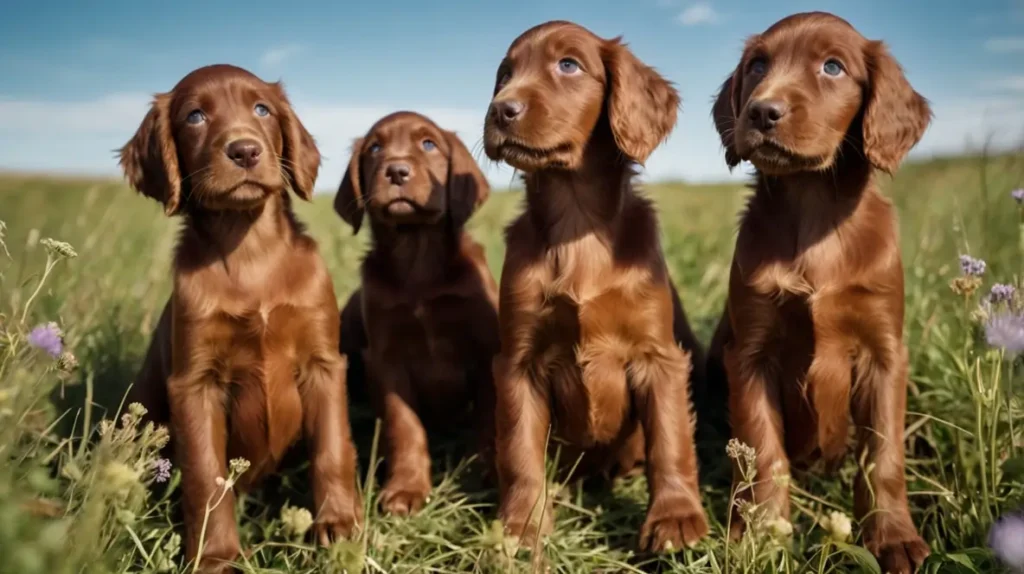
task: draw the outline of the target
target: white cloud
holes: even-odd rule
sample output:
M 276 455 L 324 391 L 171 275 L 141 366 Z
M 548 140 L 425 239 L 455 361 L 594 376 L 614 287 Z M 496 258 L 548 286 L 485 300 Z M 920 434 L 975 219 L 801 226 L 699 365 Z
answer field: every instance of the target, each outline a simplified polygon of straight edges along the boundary
M 981 83 L 981 88 L 987 91 L 1019 92 L 1024 93 L 1024 75 L 1008 75 L 1010 76 L 996 77 L 987 79 Z
M 274 68 L 303 51 L 304 47 L 297 44 L 289 44 L 280 46 L 273 47 L 264 52 L 260 58 L 260 63 L 263 68 Z
M 1007 53 L 1024 52 L 1024 36 L 1016 37 L 996 37 L 988 39 L 985 43 L 985 49 L 990 52 L 997 53 Z
M 720 16 L 711 4 L 707 2 L 698 2 L 686 8 L 683 12 L 679 14 L 678 19 L 684 26 L 691 26 L 714 23 L 719 20 Z
M 961 153 L 965 151 L 977 151 L 987 144 L 991 149 L 1000 150 L 1019 149 L 1024 143 L 1024 96 L 1008 97 L 965 98 L 933 103 L 934 121 L 912 154 L 918 157 Z
M 114 94 L 94 100 L 77 102 L 55 102 L 0 99 L 0 169 L 52 172 L 57 171 L 120 176 L 114 151 L 128 141 L 145 114 L 152 96 L 138 93 Z M 415 99 L 383 105 L 357 105 L 314 101 L 300 97 L 292 98 L 297 113 L 316 139 L 323 158 L 317 188 L 331 193 L 336 188 L 349 160 L 352 141 L 363 134 L 378 118 L 397 109 L 416 109 L 461 137 L 497 189 L 518 183 L 509 167 L 488 161 L 481 148 L 484 109 L 458 108 L 416 108 Z M 911 155 L 917 157 L 957 153 L 982 146 L 988 138 L 993 147 L 1004 149 L 1019 147 L 1024 140 L 1024 97 L 1019 91 L 986 98 L 934 101 L 935 120 Z M 726 166 L 717 134 L 703 106 L 684 109 L 670 138 L 652 154 L 641 178 L 650 180 L 681 179 L 696 181 L 745 180 L 750 166 L 742 166 L 730 174 Z
M 130 136 L 146 112 L 152 97 L 146 94 L 130 93 L 113 93 L 91 101 L 65 102 L 0 99 L 0 129 L 7 132 L 32 132 L 49 135 L 60 134 L 126 134 Z

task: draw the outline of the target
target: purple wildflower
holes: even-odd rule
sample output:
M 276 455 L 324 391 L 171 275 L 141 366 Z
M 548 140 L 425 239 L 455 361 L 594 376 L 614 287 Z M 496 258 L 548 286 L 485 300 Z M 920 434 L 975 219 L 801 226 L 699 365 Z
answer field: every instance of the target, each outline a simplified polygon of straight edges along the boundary
M 1013 285 L 996 283 L 991 288 L 989 296 L 989 300 L 993 303 L 1007 302 L 1011 301 L 1015 293 L 1015 288 Z
M 29 344 L 46 352 L 53 358 L 59 358 L 63 350 L 63 345 L 62 332 L 54 321 L 38 326 L 33 329 L 28 336 L 28 340 Z
M 986 267 L 986 263 L 984 260 L 974 258 L 968 255 L 960 255 L 960 264 L 963 275 L 980 277 L 984 274 Z
M 1024 572 L 1024 511 L 1018 511 L 1003 516 L 992 525 L 988 538 L 988 544 L 998 558 L 1007 566 L 1015 572 Z
M 1024 204 L 1024 188 L 1014 189 L 1016 190 L 1011 191 L 1011 195 L 1014 200 L 1019 204 Z
M 1002 349 L 1009 353 L 1016 354 L 1024 351 L 1024 315 L 1005 312 L 994 316 L 988 321 L 985 327 L 986 339 L 989 345 Z
M 165 458 L 155 460 L 153 465 L 154 469 L 154 480 L 159 483 L 163 483 L 169 480 L 171 476 L 171 469 L 172 465 L 171 461 Z

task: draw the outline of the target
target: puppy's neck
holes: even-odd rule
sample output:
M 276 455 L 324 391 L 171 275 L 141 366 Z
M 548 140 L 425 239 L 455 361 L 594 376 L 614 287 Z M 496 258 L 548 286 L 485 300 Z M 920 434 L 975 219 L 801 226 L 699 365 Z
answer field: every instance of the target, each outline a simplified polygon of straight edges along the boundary
M 394 227 L 371 220 L 372 246 L 363 267 L 397 287 L 412 292 L 420 292 L 433 285 L 444 280 L 458 255 L 462 233 L 462 229 L 452 229 L 447 221 L 429 224 Z
M 288 249 L 301 230 L 291 208 L 291 198 L 284 193 L 273 193 L 261 206 L 248 210 L 207 210 L 199 208 L 191 208 L 186 211 L 186 221 L 180 243 L 179 258 L 188 253 L 206 253 L 206 260 L 181 263 L 197 265 L 224 265 L 231 271 L 234 262 L 266 257 Z
M 580 166 L 576 170 L 544 169 L 525 175 L 528 212 L 537 229 L 541 230 L 546 241 L 550 246 L 566 243 L 592 233 L 607 234 L 615 227 L 627 195 L 632 192 L 631 181 L 634 174 L 631 166 L 614 145 L 610 132 L 605 135 L 594 134 L 587 146 Z
M 810 217 L 830 213 L 840 216 L 845 212 L 852 211 L 865 195 L 874 190 L 871 165 L 862 158 L 863 151 L 845 148 L 832 167 L 823 171 L 807 171 L 779 176 L 763 174 L 758 170 L 757 179 L 757 194 L 765 199 L 785 205 L 790 209 Z

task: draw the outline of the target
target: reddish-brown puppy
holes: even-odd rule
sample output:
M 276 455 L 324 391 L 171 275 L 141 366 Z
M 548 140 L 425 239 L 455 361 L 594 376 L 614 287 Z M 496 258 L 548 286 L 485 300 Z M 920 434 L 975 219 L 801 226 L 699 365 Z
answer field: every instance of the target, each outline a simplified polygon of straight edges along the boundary
M 679 99 L 675 89 L 654 70 L 639 61 L 619 39 L 602 39 L 574 23 L 554 21 L 530 29 L 513 42 L 500 66 L 484 132 L 485 153 L 524 172 L 527 210 L 506 229 L 507 248 L 500 288 L 501 353 L 495 360 L 497 465 L 500 487 L 500 514 L 509 533 L 529 539 L 551 529 L 550 501 L 543 500 L 545 443 L 550 423 L 555 436 L 594 455 L 611 453 L 609 463 L 620 463 L 646 438 L 646 468 L 651 496 L 640 538 L 641 547 L 658 550 L 692 544 L 709 531 L 699 494 L 688 389 L 692 357 L 700 353 L 669 277 L 660 244 L 658 221 L 652 204 L 632 188 L 633 162 L 643 163 L 674 127 Z
M 158 94 L 135 136 L 121 149 L 120 163 L 132 187 L 163 204 L 168 215 L 180 214 L 185 222 L 174 254 L 172 295 L 164 310 L 133 391 L 157 422 L 169 421 L 177 464 L 181 469 L 187 557 L 219 571 L 240 552 L 234 513 L 234 497 L 231 489 L 209 514 L 203 549 L 198 547 L 207 509 L 221 498 L 218 477 L 227 478 L 229 458 L 243 457 L 252 463 L 237 486 L 246 490 L 275 468 L 290 445 L 303 433 L 310 447 L 316 536 L 323 542 L 349 535 L 361 512 L 355 485 L 355 449 L 351 440 L 346 397 L 345 360 L 338 352 L 339 316 L 331 279 L 314 243 L 294 217 L 288 189 L 309 201 L 321 159 L 315 143 L 292 110 L 281 85 L 266 83 L 244 70 L 223 64 L 193 70 L 168 93 Z
M 731 167 L 746 159 L 757 168 L 756 186 L 741 222 L 731 272 L 727 308 L 709 354 L 713 363 L 722 361 L 728 378 L 730 419 L 733 435 L 756 449 L 758 482 L 753 492 L 756 502 L 788 518 L 789 508 L 787 483 L 772 480 L 772 473 L 788 474 L 791 461 L 802 465 L 821 457 L 833 465 L 846 453 L 851 413 L 861 451 L 868 455 L 855 486 L 855 510 L 864 527 L 864 541 L 888 572 L 911 572 L 930 553 L 910 518 L 905 481 L 903 436 L 908 368 L 907 350 L 903 342 L 904 286 L 895 214 L 891 203 L 881 195 L 871 177 L 875 168 L 892 173 L 923 134 L 932 117 L 927 101 L 915 92 L 882 42 L 867 40 L 841 18 L 820 12 L 789 16 L 748 41 L 739 65 L 723 87 L 712 112 Z
M 380 496 L 383 509 L 400 515 L 421 509 L 431 489 L 430 459 L 426 429 L 459 422 L 469 403 L 475 403 L 480 444 L 486 455 L 493 436 L 493 388 L 490 364 L 498 349 L 497 287 L 487 266 L 483 248 L 462 229 L 471 215 L 488 198 L 489 186 L 481 170 L 457 135 L 442 129 L 425 116 L 410 112 L 397 112 L 380 119 L 354 144 L 352 156 L 335 200 L 335 210 L 357 233 L 366 213 L 372 231 L 372 245 L 361 266 L 362 284 L 345 306 L 342 346 L 353 360 L 363 360 L 367 381 L 378 414 L 382 419 L 386 444 L 388 475 Z M 362 324 L 361 333 L 352 327 Z

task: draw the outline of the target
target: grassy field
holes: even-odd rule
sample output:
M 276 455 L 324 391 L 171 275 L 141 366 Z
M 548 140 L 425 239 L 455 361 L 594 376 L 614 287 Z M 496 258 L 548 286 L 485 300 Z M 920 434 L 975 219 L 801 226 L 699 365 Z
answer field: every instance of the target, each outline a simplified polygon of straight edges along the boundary
M 155 483 L 154 462 L 163 431 L 133 424 L 133 414 L 121 403 L 170 288 L 170 255 L 178 222 L 164 217 L 156 202 L 137 196 L 121 183 L 7 175 L 0 178 L 0 219 L 6 223 L 0 260 L 0 573 L 191 571 L 182 561 L 173 496 L 179 477 L 175 468 L 167 484 Z M 995 158 L 959 158 L 907 165 L 883 186 L 898 207 L 907 287 L 906 333 L 913 365 L 907 436 L 909 490 L 916 522 L 934 550 L 925 572 L 998 572 L 985 542 L 994 519 L 1019 507 L 1024 496 L 1024 399 L 1020 361 L 985 344 L 985 301 L 994 282 L 1023 286 L 1024 214 L 1009 192 L 1024 185 L 1024 155 Z M 703 498 L 714 522 L 712 536 L 695 549 L 657 558 L 633 552 L 647 496 L 643 477 L 616 484 L 611 490 L 558 483 L 557 530 L 537 556 L 510 553 L 495 526 L 495 492 L 476 488 L 474 468 L 437 445 L 435 491 L 422 514 L 401 520 L 376 513 L 372 477 L 373 416 L 364 409 L 353 407 L 368 514 L 364 529 L 355 541 L 317 550 L 304 535 L 309 499 L 302 469 L 287 470 L 266 492 L 243 498 L 237 512 L 247 555 L 239 565 L 251 572 L 508 572 L 548 567 L 554 572 L 871 572 L 871 558 L 856 549 L 860 531 L 855 523 L 849 544 L 826 535 L 819 520 L 834 510 L 850 515 L 856 461 L 850 460 L 836 476 L 796 475 L 792 535 L 765 527 L 739 544 L 725 545 L 724 523 L 730 501 L 729 485 L 707 480 Z M 665 185 L 646 189 L 660 207 L 664 250 L 688 311 L 706 344 L 724 301 L 737 213 L 748 191 L 742 186 Z M 318 241 L 342 299 L 354 288 L 367 231 L 354 238 L 331 208 L 331 195 L 323 195 L 296 207 Z M 491 270 L 499 276 L 503 252 L 500 229 L 521 207 L 520 194 L 496 192 L 470 223 L 472 234 L 486 245 Z M 68 355 L 56 360 L 26 341 L 30 330 L 51 320 L 61 327 Z M 958 294 L 949 286 L 961 273 L 958 257 L 963 253 L 986 260 L 987 267 L 976 291 Z M 725 477 L 730 463 L 724 451 L 707 475 Z M 46 238 L 67 242 L 78 255 L 61 254 Z M 124 417 L 128 425 L 116 429 L 109 421 Z

